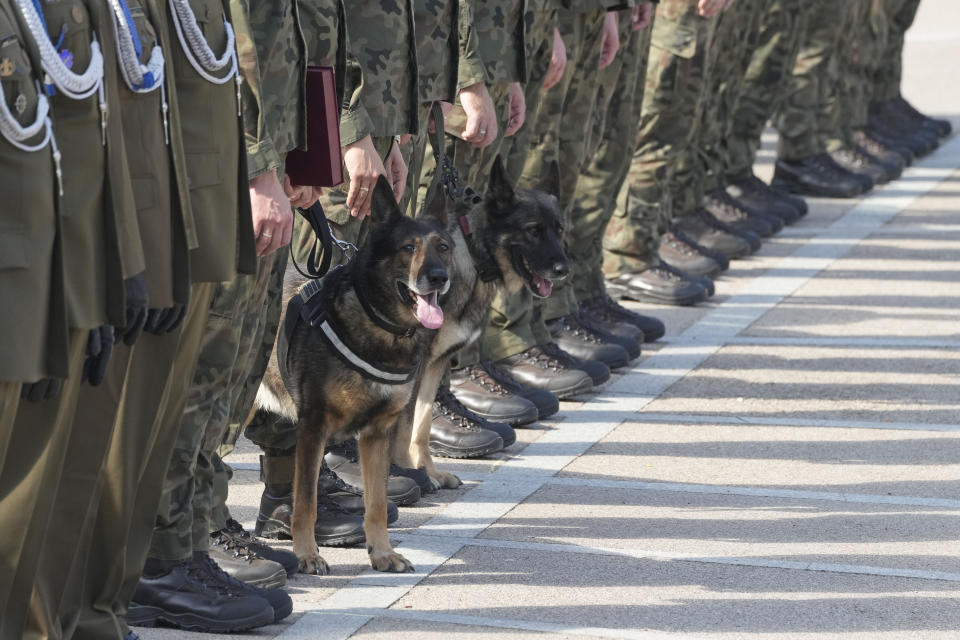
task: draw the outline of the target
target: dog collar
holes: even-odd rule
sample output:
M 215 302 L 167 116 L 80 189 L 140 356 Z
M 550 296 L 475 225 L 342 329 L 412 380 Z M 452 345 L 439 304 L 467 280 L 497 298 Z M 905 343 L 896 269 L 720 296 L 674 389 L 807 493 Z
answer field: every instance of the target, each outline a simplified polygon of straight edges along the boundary
M 503 277 L 500 269 L 485 247 L 480 246 L 473 235 L 469 220 L 465 214 L 459 218 L 459 224 L 465 239 L 467 247 L 475 264 L 476 270 L 481 281 L 486 282 L 491 282 Z
M 412 337 L 416 330 L 416 327 L 405 327 L 393 322 L 375 308 L 363 292 L 363 287 L 359 286 L 357 279 L 356 272 L 353 270 L 351 279 L 359 302 L 369 318 L 379 327 L 391 333 L 400 337 Z

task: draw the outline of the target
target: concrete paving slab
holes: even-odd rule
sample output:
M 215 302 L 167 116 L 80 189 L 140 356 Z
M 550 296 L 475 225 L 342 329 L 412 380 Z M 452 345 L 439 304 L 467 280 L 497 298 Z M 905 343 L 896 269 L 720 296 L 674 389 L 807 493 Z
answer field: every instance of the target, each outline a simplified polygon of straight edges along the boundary
M 651 412 L 729 415 L 767 415 L 781 417 L 845 420 L 954 423 L 960 409 L 960 349 L 936 349 L 735 345 L 722 348 L 694 371 L 668 389 L 645 408 Z
M 446 612 L 496 618 L 518 618 L 538 622 L 582 625 L 617 630 L 646 630 L 739 637 L 807 637 L 801 634 L 824 634 L 896 632 L 913 636 L 922 632 L 945 638 L 960 630 L 960 609 L 955 606 L 959 586 L 953 583 L 750 567 L 739 567 L 567 553 L 549 553 L 520 550 L 466 547 L 400 600 L 391 608 Z
M 561 476 L 690 483 L 714 486 L 757 487 L 810 491 L 956 499 L 960 494 L 960 436 L 954 433 L 853 429 L 809 428 L 655 423 L 643 423 L 641 418 L 636 422 L 622 424 L 563 470 Z
M 960 509 L 776 499 L 772 498 L 668 492 L 585 486 L 547 486 L 537 491 L 478 537 L 487 539 L 545 542 L 619 549 L 638 549 L 733 557 L 758 557 L 788 561 L 810 561 L 839 564 L 867 565 L 960 574 L 960 558 L 945 551 L 960 545 Z

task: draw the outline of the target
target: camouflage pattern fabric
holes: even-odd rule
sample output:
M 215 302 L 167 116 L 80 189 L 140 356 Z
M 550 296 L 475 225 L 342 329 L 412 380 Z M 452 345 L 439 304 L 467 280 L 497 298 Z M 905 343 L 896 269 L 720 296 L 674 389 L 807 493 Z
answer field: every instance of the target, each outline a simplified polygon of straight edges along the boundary
M 418 78 L 413 0 L 352 0 L 344 4 L 348 46 L 340 126 L 341 144 L 346 146 L 367 136 L 380 137 L 417 133 Z
M 795 63 L 801 36 L 804 32 L 808 12 L 807 3 L 797 0 L 769 0 L 761 18 L 755 46 L 744 79 L 739 100 L 730 122 L 731 130 L 724 140 L 724 153 L 728 180 L 737 181 L 751 176 L 762 133 L 767 123 L 779 109 Z
M 484 82 L 488 85 L 496 83 L 526 82 L 524 31 L 525 0 L 459 0 L 460 53 L 458 75 L 458 89 Z
M 793 161 L 825 151 L 830 124 L 830 109 L 835 96 L 834 82 L 831 78 L 831 61 L 837 52 L 841 37 L 847 3 L 838 3 L 831 0 L 816 0 L 809 3 L 808 21 L 784 98 L 783 104 L 775 123 L 780 136 L 778 146 L 778 158 Z
M 742 93 L 746 71 L 756 44 L 763 9 L 769 0 L 739 0 L 720 16 L 712 44 L 711 58 L 715 60 L 705 88 L 705 106 L 696 147 L 701 162 L 699 178 L 706 193 L 719 187 L 726 172 L 725 140 L 732 134 L 732 120 Z
M 597 148 L 588 166 L 581 174 L 575 191 L 572 218 L 580 221 L 567 232 L 566 240 L 572 268 L 570 278 L 578 303 L 604 293 L 603 256 L 602 245 L 606 227 L 617 209 L 625 206 L 626 192 L 623 188 L 635 147 L 635 140 L 631 133 L 636 131 L 643 97 L 645 76 L 650 44 L 651 29 L 632 31 L 629 10 L 620 14 L 621 34 L 621 50 L 618 54 L 619 65 L 613 64 L 602 72 L 598 104 L 606 106 L 595 115 L 594 123 Z
M 413 5 L 417 39 L 417 69 L 419 77 L 419 103 L 428 103 L 439 100 L 452 101 L 456 93 L 457 86 L 457 70 L 459 59 L 458 2 L 451 0 L 414 0 Z
M 695 0 L 663 0 L 658 4 L 652 30 L 648 65 L 644 78 L 641 114 L 637 132 L 637 142 L 624 187 L 627 193 L 618 195 L 618 204 L 604 234 L 604 272 L 607 277 L 640 272 L 658 263 L 657 252 L 660 234 L 673 215 L 673 195 L 681 187 L 673 184 L 675 168 L 696 132 L 697 118 L 702 110 L 701 90 L 709 42 L 713 34 L 715 20 L 705 20 L 697 15 Z
M 304 88 L 306 47 L 299 24 L 299 17 L 296 3 L 276 2 L 250 2 L 246 0 L 231 0 L 231 16 L 236 29 L 236 43 L 240 68 L 243 77 L 242 92 L 243 115 L 248 161 L 248 176 L 252 178 L 267 172 L 280 170 L 282 157 L 293 148 L 305 148 L 306 120 Z
M 571 206 L 578 179 L 586 161 L 590 130 L 568 125 L 575 122 L 591 123 L 600 75 L 598 71 L 605 11 L 578 13 L 561 10 L 558 14 L 557 27 L 566 45 L 568 60 L 562 79 L 543 95 L 534 125 L 533 140 L 520 182 L 522 186 L 535 186 L 554 161 L 560 168 L 560 193 L 556 194 L 564 214 L 565 226 L 568 230 L 577 222 L 570 219 Z M 549 298 L 538 302 L 544 319 L 549 320 L 567 315 L 577 308 L 572 289 L 563 282 L 557 282 Z
M 846 3 L 842 33 L 846 35 L 840 39 L 828 76 L 832 84 L 831 94 L 833 98 L 828 107 L 827 135 L 825 142 L 827 151 L 835 151 L 848 146 L 852 143 L 852 132 L 866 125 L 868 107 L 867 64 L 863 57 L 869 53 L 872 37 L 870 22 L 872 0 L 851 0 Z
M 903 67 L 902 56 L 905 34 L 913 23 L 921 0 L 882 0 L 883 10 L 886 17 L 886 37 L 882 52 L 877 59 L 878 63 L 874 70 L 872 81 L 872 101 L 882 102 L 899 96 Z

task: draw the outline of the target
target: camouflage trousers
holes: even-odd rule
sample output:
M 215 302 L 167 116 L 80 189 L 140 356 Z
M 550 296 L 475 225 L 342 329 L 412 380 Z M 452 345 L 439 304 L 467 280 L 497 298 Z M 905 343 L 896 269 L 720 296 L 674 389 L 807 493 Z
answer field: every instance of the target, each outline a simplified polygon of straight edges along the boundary
M 505 138 L 501 146 L 501 155 L 511 179 L 522 186 L 534 186 L 521 183 L 522 174 L 533 141 L 535 124 L 541 101 L 543 83 L 551 61 L 553 46 L 553 34 L 557 16 L 555 10 L 535 11 L 531 26 L 525 35 L 528 42 L 532 43 L 529 61 L 528 81 L 524 86 L 526 110 L 524 125 L 511 137 Z M 534 306 L 532 294 L 524 288 L 515 295 L 499 294 L 491 305 L 491 315 L 489 324 L 482 337 L 481 351 L 494 360 L 499 360 L 546 342 L 550 339 L 538 307 Z
M 725 140 L 726 177 L 733 182 L 752 176 L 757 150 L 760 146 L 762 133 L 767 123 L 781 107 L 782 99 L 790 80 L 795 63 L 801 36 L 805 32 L 807 15 L 806 3 L 801 0 L 769 0 L 762 13 L 753 49 L 744 78 L 739 100 L 730 120 L 731 131 Z
M 216 453 L 225 439 L 234 442 L 249 413 L 266 364 L 263 354 L 269 357 L 279 320 L 283 274 L 288 252 L 281 250 L 259 259 L 255 276 L 243 275 L 218 285 L 212 299 L 198 361 L 167 472 L 151 544 L 150 557 L 171 560 L 185 559 L 194 551 L 207 549 L 214 503 L 225 503 L 225 495 L 214 498 L 214 486 L 226 489 L 223 479 L 230 476 Z M 222 481 L 214 482 L 218 474 Z
M 601 72 L 591 139 L 594 143 L 589 162 L 580 175 L 575 191 L 570 218 L 572 223 L 566 234 L 566 243 L 571 263 L 570 282 L 578 303 L 602 294 L 605 290 L 602 247 L 605 230 L 616 211 L 625 210 L 626 193 L 623 188 L 635 146 L 634 136 L 640 115 L 651 30 L 636 31 L 632 30 L 630 10 L 620 11 L 620 28 L 621 48 L 614 62 Z
M 598 68 L 601 51 L 605 12 L 600 11 L 579 13 L 561 10 L 558 14 L 557 27 L 566 46 L 568 61 L 562 80 L 542 96 L 535 122 L 531 147 L 528 153 L 521 181 L 525 185 L 536 185 L 556 161 L 560 171 L 560 193 L 556 194 L 564 214 L 566 229 L 577 223 L 571 219 L 572 205 L 579 176 L 585 165 L 593 131 L 593 113 L 596 102 L 599 78 Z M 556 283 L 550 297 L 537 303 L 544 321 L 558 318 L 577 310 L 573 287 L 562 281 Z M 586 126 L 577 126 L 573 123 L 585 123 Z
M 906 31 L 912 26 L 921 0 L 877 0 L 874 4 L 875 28 L 886 36 L 881 39 L 881 51 L 873 60 L 871 84 L 871 98 L 873 102 L 880 102 L 899 97 L 903 69 L 902 56 Z
M 845 4 L 844 23 L 841 30 L 844 35 L 840 40 L 829 77 L 834 82 L 831 91 L 832 100 L 829 104 L 826 150 L 833 151 L 849 146 L 852 142 L 852 132 L 866 125 L 869 102 L 869 83 L 867 57 L 882 53 L 874 49 L 877 39 L 871 26 L 871 12 L 873 0 L 851 0 Z
M 705 87 L 705 104 L 699 136 L 693 146 L 700 158 L 699 177 L 704 192 L 710 192 L 723 184 L 728 164 L 725 141 L 732 135 L 733 119 L 742 94 L 746 74 L 757 39 L 764 6 L 770 0 L 740 0 L 720 16 L 712 43 L 710 58 L 715 60 Z
M 831 123 L 831 112 L 836 99 L 836 82 L 832 76 L 837 72 L 834 62 L 840 44 L 848 3 L 839 3 L 832 0 L 815 0 L 808 3 L 808 20 L 785 94 L 783 103 L 775 123 L 780 136 L 778 146 L 778 157 L 787 160 L 796 160 L 825 151 Z
M 636 133 L 637 142 L 626 178 L 626 191 L 604 235 L 604 272 L 607 277 L 643 271 L 659 263 L 657 252 L 660 236 L 675 211 L 685 212 L 700 204 L 703 195 L 694 193 L 697 172 L 695 159 L 691 157 L 690 143 L 695 138 L 702 114 L 704 78 L 709 69 L 708 53 L 715 28 L 716 19 L 706 20 L 698 16 L 696 0 L 664 0 L 658 4 L 652 32 L 648 64 L 644 78 L 641 114 Z

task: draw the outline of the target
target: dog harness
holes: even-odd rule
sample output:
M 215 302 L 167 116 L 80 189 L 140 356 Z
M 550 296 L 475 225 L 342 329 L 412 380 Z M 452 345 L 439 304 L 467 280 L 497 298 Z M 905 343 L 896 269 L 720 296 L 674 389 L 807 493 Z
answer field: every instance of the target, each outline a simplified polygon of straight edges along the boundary
M 344 364 L 369 380 L 383 384 L 394 385 L 406 384 L 413 379 L 417 367 L 393 368 L 370 362 L 359 354 L 357 349 L 351 346 L 345 337 L 348 333 L 332 311 L 333 305 L 333 294 L 339 287 L 348 270 L 339 265 L 322 280 L 314 279 L 303 284 L 296 295 L 292 297 L 287 306 L 283 329 L 278 340 L 278 366 L 285 384 L 289 379 L 288 369 L 289 340 L 301 322 L 317 330 L 322 339 Z M 362 307 L 373 322 L 384 329 L 402 337 L 411 337 L 416 330 L 397 326 L 374 309 L 355 286 Z

